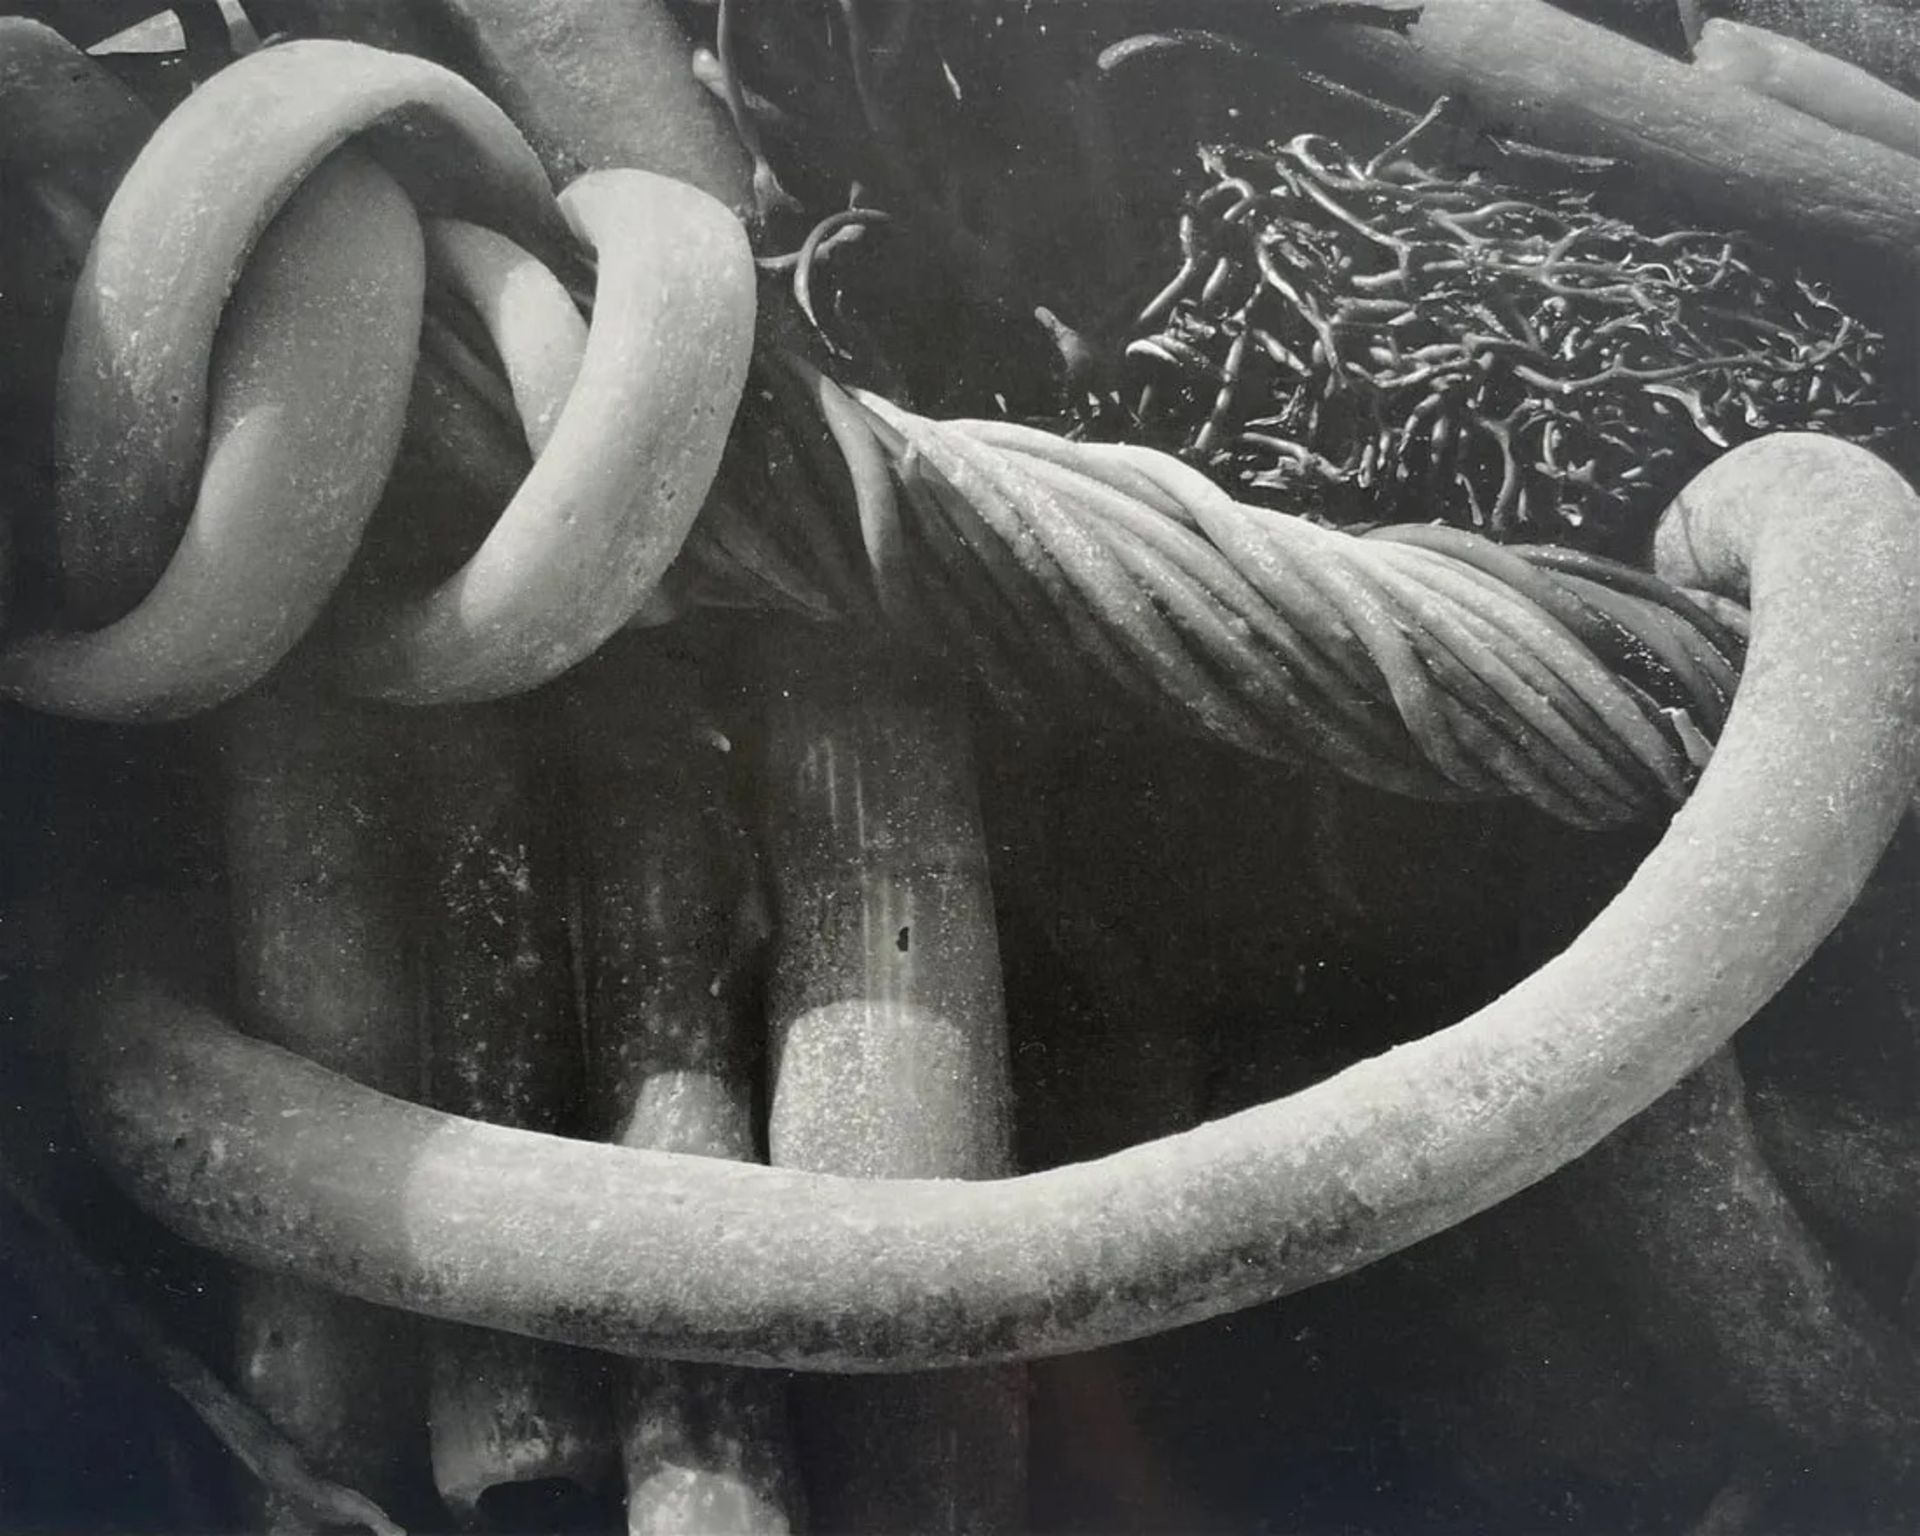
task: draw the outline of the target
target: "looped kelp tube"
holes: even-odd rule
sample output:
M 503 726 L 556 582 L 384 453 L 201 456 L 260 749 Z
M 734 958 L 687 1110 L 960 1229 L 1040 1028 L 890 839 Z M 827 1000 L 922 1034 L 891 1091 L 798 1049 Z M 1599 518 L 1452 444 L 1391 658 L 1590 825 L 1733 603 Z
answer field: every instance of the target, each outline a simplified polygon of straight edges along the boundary
M 80 1062 L 94 1142 L 145 1202 L 194 1240 L 385 1303 L 630 1353 L 839 1370 L 908 1369 L 1076 1350 L 1192 1321 L 1332 1278 L 1464 1219 L 1575 1158 L 1702 1063 L 1803 963 L 1864 883 L 1910 798 L 1920 761 L 1920 498 L 1880 462 L 1819 439 L 1777 438 L 1729 456 L 1689 487 L 1662 522 L 1662 566 L 1676 578 L 1750 600 L 1754 626 L 1746 673 L 1711 765 L 1635 878 L 1564 954 L 1480 1013 L 1275 1104 L 1082 1166 L 977 1185 L 853 1181 L 607 1149 L 457 1120 L 386 1098 L 239 1035 L 162 977 L 129 968 L 104 985 Z

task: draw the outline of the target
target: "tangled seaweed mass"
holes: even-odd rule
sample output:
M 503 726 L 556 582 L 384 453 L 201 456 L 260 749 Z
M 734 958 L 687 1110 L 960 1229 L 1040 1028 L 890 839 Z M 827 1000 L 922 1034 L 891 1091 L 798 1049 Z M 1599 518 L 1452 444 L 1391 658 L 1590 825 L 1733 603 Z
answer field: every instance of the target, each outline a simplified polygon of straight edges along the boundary
M 1214 146 L 1201 156 L 1209 182 L 1178 218 L 1179 271 L 1141 313 L 1125 354 L 1144 382 L 1128 428 L 1193 460 L 1251 501 L 1312 510 L 1339 524 L 1448 517 L 1484 533 L 1635 548 L 1678 487 L 1723 450 L 1771 430 L 1816 430 L 1871 445 L 1886 440 L 1897 419 L 1879 377 L 1881 338 L 1808 280 L 1771 270 L 1740 237 L 1691 229 L 1651 234 L 1595 211 L 1590 193 L 1569 189 L 1514 190 L 1475 173 L 1457 176 L 1419 166 L 1406 151 L 1439 111 L 1372 159 L 1360 162 L 1330 139 L 1306 134 L 1266 152 Z

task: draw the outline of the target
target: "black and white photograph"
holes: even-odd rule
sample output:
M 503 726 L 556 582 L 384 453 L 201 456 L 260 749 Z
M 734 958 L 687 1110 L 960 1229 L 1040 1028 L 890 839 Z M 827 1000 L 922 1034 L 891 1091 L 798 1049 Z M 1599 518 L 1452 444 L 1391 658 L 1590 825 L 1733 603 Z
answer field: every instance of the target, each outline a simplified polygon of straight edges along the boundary
M 0 0 L 0 1536 L 1911 1536 L 1920 1502 L 1920 0 Z

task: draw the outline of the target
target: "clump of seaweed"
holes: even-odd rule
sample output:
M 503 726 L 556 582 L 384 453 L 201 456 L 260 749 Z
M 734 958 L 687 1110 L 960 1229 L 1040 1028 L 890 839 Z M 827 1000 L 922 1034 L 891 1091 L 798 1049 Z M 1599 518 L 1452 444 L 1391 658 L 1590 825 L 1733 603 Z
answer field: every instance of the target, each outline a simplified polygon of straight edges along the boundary
M 1416 165 L 1407 150 L 1440 111 L 1366 162 L 1315 134 L 1261 151 L 1216 146 L 1201 154 L 1209 185 L 1190 198 L 1178 221 L 1179 271 L 1139 315 L 1126 348 L 1131 409 L 1123 431 L 1181 453 L 1247 498 L 1350 523 L 1442 519 L 1497 536 L 1616 546 L 1637 537 L 1692 474 L 1727 447 L 1772 430 L 1814 430 L 1873 444 L 1892 432 L 1898 416 L 1877 379 L 1881 338 L 1809 281 L 1768 268 L 1760 251 L 1737 236 L 1692 229 L 1653 234 L 1596 211 L 1590 192 L 1513 189 L 1474 173 L 1454 175 Z

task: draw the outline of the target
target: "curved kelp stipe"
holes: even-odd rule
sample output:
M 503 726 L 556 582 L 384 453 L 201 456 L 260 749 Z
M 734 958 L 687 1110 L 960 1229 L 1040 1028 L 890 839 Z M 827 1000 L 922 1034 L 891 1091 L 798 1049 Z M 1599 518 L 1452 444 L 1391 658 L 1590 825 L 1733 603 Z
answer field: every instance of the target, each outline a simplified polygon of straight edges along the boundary
M 208 450 L 190 523 L 158 582 L 131 613 L 96 631 L 30 635 L 0 650 L 0 695 L 50 713 L 112 721 L 173 719 L 196 713 L 243 692 L 282 659 L 315 620 L 344 574 L 385 488 L 404 426 L 421 318 L 424 272 L 421 231 L 411 204 L 389 176 L 353 151 L 340 151 L 302 185 L 263 236 L 228 305 L 212 363 Z
M 1079 1350 L 1205 1318 L 1338 1276 L 1485 1209 L 1580 1155 L 1706 1060 L 1796 971 L 1854 900 L 1908 801 L 1920 759 L 1920 497 L 1874 456 L 1827 439 L 1784 435 L 1735 451 L 1697 479 L 1664 520 L 1661 571 L 1684 584 L 1751 596 L 1753 649 L 1724 734 L 1692 797 L 1628 885 L 1558 958 L 1466 1021 L 1364 1062 L 1289 1098 L 1091 1163 L 987 1183 L 846 1180 L 573 1142 L 464 1121 L 389 1099 L 232 1031 L 213 1013 L 134 965 L 109 966 L 77 1051 L 76 1084 L 93 1145 L 132 1193 L 182 1234 L 240 1259 L 398 1306 L 617 1351 L 846 1371 L 900 1370 Z
M 478 552 L 453 578 L 426 596 L 357 615 L 347 627 L 339 665 L 346 687 L 368 696 L 409 703 L 481 700 L 531 689 L 583 659 L 640 610 L 683 543 L 712 482 L 744 384 L 755 319 L 754 272 L 744 230 L 720 203 L 693 188 L 642 171 L 591 172 L 568 188 L 560 202 L 575 232 L 599 257 L 594 315 L 576 380 L 525 482 Z M 514 336 L 483 310 L 523 391 Z
M 500 359 L 529 448 L 536 454 L 545 449 L 579 374 L 587 345 L 588 327 L 559 278 L 528 251 L 501 234 L 463 220 L 440 219 L 427 224 L 430 272 L 477 313 Z
M 55 422 L 62 480 L 57 510 L 68 620 L 91 625 L 124 615 L 160 575 L 185 520 L 208 431 L 206 410 L 217 326 L 251 250 L 295 189 L 335 150 L 358 137 L 406 183 L 416 202 L 433 212 L 461 214 L 499 227 L 543 251 L 565 249 L 565 230 L 539 161 L 504 114 L 458 75 L 423 60 L 348 43 L 303 40 L 261 51 L 218 73 L 164 120 L 122 181 L 100 224 L 68 321 Z

